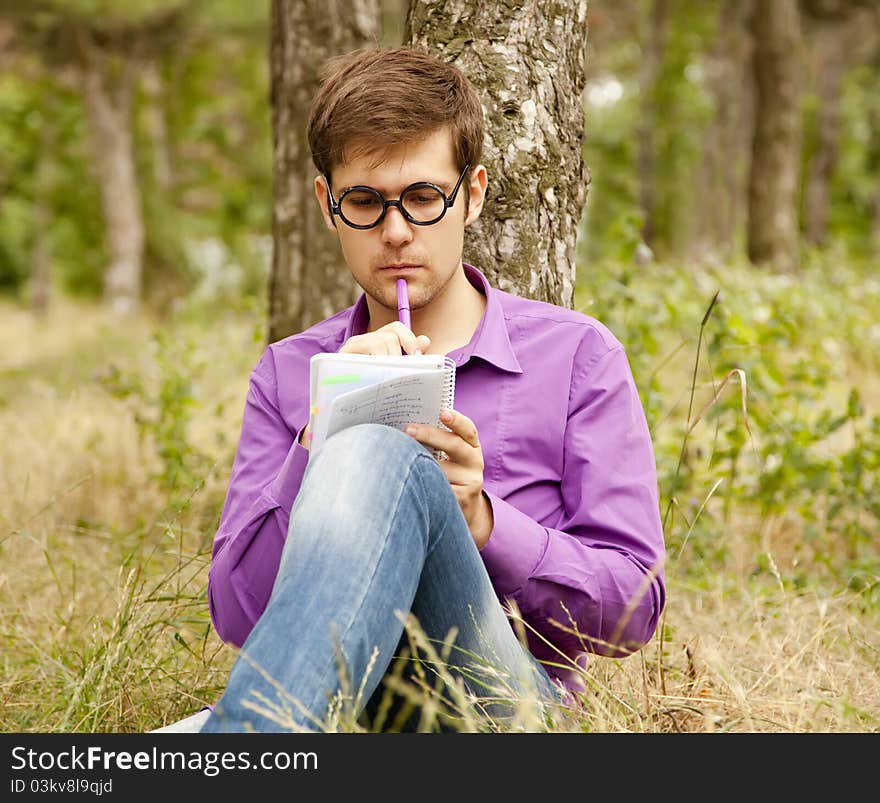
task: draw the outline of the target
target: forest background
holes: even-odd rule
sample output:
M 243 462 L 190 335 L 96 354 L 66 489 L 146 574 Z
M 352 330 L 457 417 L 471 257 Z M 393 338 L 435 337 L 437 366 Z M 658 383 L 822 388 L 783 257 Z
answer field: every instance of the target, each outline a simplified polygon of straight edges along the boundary
M 589 187 L 578 229 L 573 306 L 606 322 L 627 348 L 655 441 L 668 560 L 669 603 L 655 640 L 634 657 L 591 662 L 581 707 L 552 723 L 556 729 L 584 731 L 876 731 L 880 722 L 880 553 L 880 271 L 880 9 L 860 0 L 590 0 L 586 38 L 583 151 Z M 81 0 L 40 0 L 26 5 L 0 0 L 0 482 L 0 731 L 145 731 L 186 715 L 218 697 L 234 654 L 211 630 L 205 594 L 211 543 L 225 492 L 249 375 L 273 329 L 273 149 L 269 3 Z M 775 52 L 778 99 L 769 123 L 760 113 L 766 68 L 756 43 L 773 5 L 787 14 Z M 382 45 L 405 39 L 405 0 L 377 2 Z M 318 298 L 298 312 L 314 321 L 327 313 Z M 760 195 L 786 188 L 768 215 Z M 342 716 L 335 729 L 360 729 Z

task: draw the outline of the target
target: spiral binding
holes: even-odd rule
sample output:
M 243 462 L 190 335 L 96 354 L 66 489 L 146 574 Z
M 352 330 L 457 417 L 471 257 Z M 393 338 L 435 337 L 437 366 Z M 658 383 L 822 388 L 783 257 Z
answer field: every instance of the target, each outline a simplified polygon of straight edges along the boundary
M 444 359 L 444 366 L 446 370 L 446 382 L 443 388 L 443 397 L 441 405 L 442 409 L 453 409 L 455 400 L 456 362 L 447 356 Z M 449 458 L 444 451 L 431 448 L 430 452 L 439 463 Z M 442 421 L 438 420 L 436 426 L 447 431 L 452 431 Z
M 456 364 L 454 360 L 447 356 L 444 359 L 444 365 L 447 370 L 447 378 L 444 387 L 444 393 L 442 405 L 445 409 L 454 409 L 455 392 L 456 370 Z

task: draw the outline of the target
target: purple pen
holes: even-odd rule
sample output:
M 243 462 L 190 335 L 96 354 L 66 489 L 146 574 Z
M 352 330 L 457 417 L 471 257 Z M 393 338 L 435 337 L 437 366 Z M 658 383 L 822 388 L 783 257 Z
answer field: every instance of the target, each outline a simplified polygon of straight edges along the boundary
M 411 324 L 410 309 L 406 279 L 400 278 L 397 281 L 397 301 L 399 321 L 407 327 L 411 329 Z

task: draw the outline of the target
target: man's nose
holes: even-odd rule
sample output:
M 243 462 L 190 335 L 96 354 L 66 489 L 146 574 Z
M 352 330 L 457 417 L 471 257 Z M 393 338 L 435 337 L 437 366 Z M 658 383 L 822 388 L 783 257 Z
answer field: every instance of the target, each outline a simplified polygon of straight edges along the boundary
M 398 244 L 407 242 L 411 240 L 413 235 L 411 224 L 406 219 L 397 205 L 390 205 L 387 209 L 385 216 L 380 225 L 383 242 L 391 244 Z

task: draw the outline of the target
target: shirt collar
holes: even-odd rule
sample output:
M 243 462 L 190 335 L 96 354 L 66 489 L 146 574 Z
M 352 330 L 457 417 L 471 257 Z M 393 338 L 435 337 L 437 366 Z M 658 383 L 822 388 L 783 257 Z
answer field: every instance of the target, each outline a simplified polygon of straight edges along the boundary
M 507 324 L 500 298 L 500 292 L 491 286 L 485 276 L 476 268 L 463 262 L 465 274 L 471 284 L 485 296 L 487 301 L 484 313 L 469 343 L 449 354 L 458 366 L 463 365 L 472 357 L 478 357 L 503 370 L 515 373 L 523 373 L 511 344 Z M 342 343 L 352 336 L 365 333 L 369 322 L 369 312 L 366 301 L 366 295 L 362 293 L 352 308 L 343 336 Z
M 469 343 L 451 354 L 459 365 L 466 363 L 470 357 L 478 357 L 503 370 L 515 373 L 523 373 L 511 344 L 507 324 L 501 301 L 501 292 L 491 286 L 482 272 L 467 263 L 463 263 L 465 274 L 472 285 L 486 296 L 487 302 L 483 316 Z

